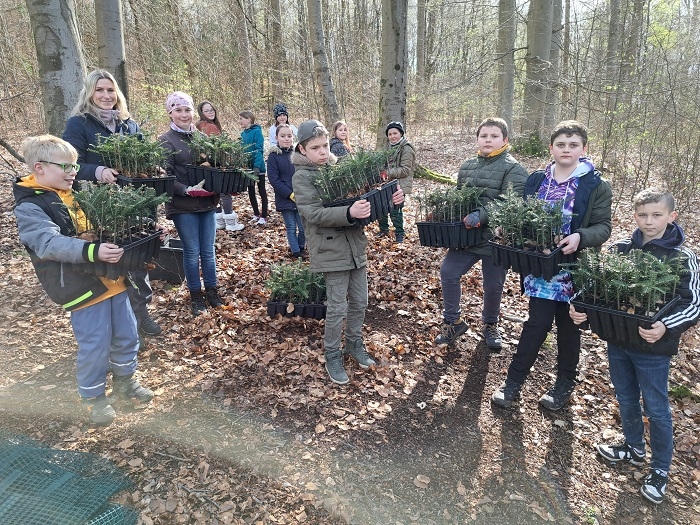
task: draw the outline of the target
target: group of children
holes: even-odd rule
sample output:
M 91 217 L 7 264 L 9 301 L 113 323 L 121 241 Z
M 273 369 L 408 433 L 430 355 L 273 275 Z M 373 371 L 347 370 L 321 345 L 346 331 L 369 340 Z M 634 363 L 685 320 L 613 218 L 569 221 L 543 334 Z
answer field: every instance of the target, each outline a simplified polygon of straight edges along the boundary
M 115 245 L 94 243 L 74 238 L 74 223 L 85 217 L 68 215 L 79 155 L 71 145 L 49 135 L 27 139 L 22 150 L 32 174 L 15 181 L 16 215 L 20 237 L 49 296 L 69 310 L 78 345 L 78 389 L 94 423 L 107 425 L 116 415 L 105 393 L 107 373 L 112 370 L 114 392 L 121 398 L 148 403 L 154 394 L 134 379 L 138 346 L 137 324 L 125 295 L 123 278 L 113 282 L 100 278 L 87 279 L 70 264 L 119 261 L 123 250 Z M 325 207 L 313 181 L 314 173 L 335 160 L 326 128 L 318 120 L 307 120 L 296 131 L 286 122 L 275 121 L 275 145 L 267 158 L 278 211 L 282 213 L 292 254 L 300 257 L 307 245 L 311 271 L 324 273 L 327 292 L 327 311 L 324 330 L 325 367 L 332 382 L 342 385 L 349 382 L 343 359 L 348 354 L 364 369 L 378 364 L 366 348 L 361 334 L 368 302 L 366 234 L 359 220 L 370 216 L 370 204 L 363 199 L 344 207 Z M 611 377 L 619 405 L 625 442 L 620 445 L 597 444 L 597 453 L 609 461 L 643 465 L 646 456 L 640 394 L 650 423 L 651 469 L 640 485 L 644 498 L 660 504 L 666 491 L 673 446 L 672 423 L 668 395 L 669 359 L 678 352 L 680 335 L 700 318 L 700 283 L 696 255 L 683 246 L 684 232 L 677 223 L 673 197 L 667 192 L 649 189 L 634 197 L 636 229 L 631 238 L 614 246 L 620 253 L 639 248 L 664 259 L 679 258 L 688 269 L 679 288 L 681 298 L 664 317 L 648 329 L 639 329 L 640 336 L 653 345 L 648 353 L 609 344 L 608 351 Z M 510 187 L 524 196 L 532 195 L 547 203 L 563 202 L 564 230 L 558 245 L 565 254 L 589 247 L 599 247 L 610 238 L 612 190 L 587 156 L 587 129 L 575 120 L 558 123 L 550 137 L 551 164 L 529 175 L 508 152 L 508 127 L 502 119 L 488 118 L 477 129 L 478 156 L 465 162 L 459 170 L 458 183 L 483 189 L 481 206 L 463 219 L 466 228 L 489 228 L 488 205 Z M 529 314 L 503 384 L 490 397 L 496 406 L 509 407 L 519 394 L 554 321 L 557 325 L 557 377 L 538 402 L 546 409 L 559 410 L 567 403 L 575 387 L 581 340 L 579 325 L 587 319 L 568 305 L 574 293 L 570 273 L 562 271 L 549 280 L 523 275 L 523 290 L 529 298 Z M 186 183 L 184 166 L 192 161 L 187 145 L 195 128 L 192 123 L 193 103 L 188 95 L 175 91 L 165 100 L 172 128 L 159 138 L 174 154 L 166 170 L 177 177 L 175 194 L 166 209 L 183 239 L 185 270 L 194 310 L 219 305 L 214 258 L 215 210 L 220 196 Z M 495 352 L 503 347 L 498 326 L 505 271 L 495 264 L 485 243 L 463 249 L 449 249 L 440 269 L 444 308 L 444 326 L 435 343 L 453 345 L 468 328 L 460 312 L 460 278 L 481 260 L 484 294 L 482 314 L 484 343 Z M 399 243 L 404 235 L 401 209 L 412 182 L 414 150 L 406 140 L 401 122 L 390 122 L 385 129 L 392 151 L 387 177 L 400 179 L 391 216 Z M 251 113 L 241 112 L 240 123 L 257 142 L 262 134 Z M 333 127 L 337 138 L 346 154 L 352 154 L 345 123 Z M 198 260 L 202 262 L 205 292 L 200 289 Z M 109 327 L 99 338 L 91 328 L 98 325 Z M 380 236 L 389 230 L 387 217 L 380 221 Z M 265 168 L 253 163 L 262 176 Z M 262 219 L 268 210 L 264 198 Z

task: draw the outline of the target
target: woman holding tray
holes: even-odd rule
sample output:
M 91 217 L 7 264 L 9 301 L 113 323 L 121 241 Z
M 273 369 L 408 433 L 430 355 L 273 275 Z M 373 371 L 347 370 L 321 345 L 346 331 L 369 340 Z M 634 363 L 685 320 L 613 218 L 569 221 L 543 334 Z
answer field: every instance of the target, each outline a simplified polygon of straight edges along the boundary
M 165 106 L 170 118 L 170 129 L 158 138 L 171 153 L 166 168 L 167 173 L 176 177 L 173 199 L 166 206 L 166 217 L 174 222 L 183 246 L 183 265 L 188 289 L 190 293 L 192 314 L 196 316 L 206 311 L 207 302 L 213 309 L 223 304 L 218 294 L 215 258 L 215 240 L 216 234 L 215 215 L 220 195 L 203 189 L 204 180 L 198 183 L 189 179 L 186 165 L 194 163 L 189 146 L 193 134 L 200 133 L 193 124 L 194 104 L 192 98 L 186 93 L 178 91 L 168 95 Z M 200 279 L 200 261 L 205 290 L 202 291 Z
M 109 183 L 115 183 L 119 172 L 105 163 L 101 155 L 91 151 L 91 147 L 98 144 L 100 137 L 105 138 L 113 134 L 131 135 L 140 133 L 139 125 L 130 117 L 126 100 L 115 79 L 108 71 L 98 69 L 91 72 L 85 79 L 78 101 L 73 110 L 73 114 L 67 121 L 63 138 L 77 150 L 80 167 L 76 180 Z M 152 291 L 146 269 L 128 273 L 133 286 L 126 287 L 131 306 L 137 319 L 139 333 L 143 335 L 154 336 L 161 334 L 161 327 L 153 320 L 148 311 L 147 306 L 152 300 Z

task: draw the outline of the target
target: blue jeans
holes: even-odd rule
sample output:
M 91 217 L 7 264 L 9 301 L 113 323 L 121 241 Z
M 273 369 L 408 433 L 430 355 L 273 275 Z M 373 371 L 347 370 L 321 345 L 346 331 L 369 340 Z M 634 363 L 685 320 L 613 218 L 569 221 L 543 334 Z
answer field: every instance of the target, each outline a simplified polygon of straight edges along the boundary
M 482 322 L 491 324 L 498 323 L 503 289 L 506 273 L 503 267 L 494 265 L 492 256 L 474 254 L 465 250 L 450 249 L 444 259 L 440 269 L 440 273 L 443 296 L 444 310 L 443 314 L 445 323 L 455 323 L 461 316 L 460 302 L 461 298 L 461 276 L 465 275 L 481 258 L 482 264 L 482 279 L 484 294 L 484 302 L 482 312 Z
M 619 407 L 623 432 L 626 442 L 640 450 L 645 450 L 644 431 L 640 393 L 643 400 L 644 412 L 648 418 L 650 431 L 651 467 L 669 472 L 673 450 L 673 434 L 671 410 L 668 398 L 668 381 L 671 356 L 666 356 L 628 350 L 608 343 L 609 370 Z
M 297 210 L 280 210 L 285 224 L 287 239 L 292 253 L 298 253 L 305 247 L 306 243 L 305 235 L 300 215 Z
M 183 265 L 188 288 L 191 292 L 201 291 L 200 274 L 200 260 L 205 289 L 214 289 L 217 284 L 214 243 L 216 234 L 215 223 L 215 211 L 214 209 L 205 212 L 193 213 L 181 213 L 173 215 L 173 221 L 182 242 L 183 254 Z

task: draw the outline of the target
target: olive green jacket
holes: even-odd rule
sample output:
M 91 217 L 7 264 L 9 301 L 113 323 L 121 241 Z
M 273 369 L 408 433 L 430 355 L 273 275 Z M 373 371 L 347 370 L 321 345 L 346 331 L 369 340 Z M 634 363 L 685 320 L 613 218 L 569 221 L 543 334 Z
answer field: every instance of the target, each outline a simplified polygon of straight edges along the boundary
M 484 230 L 484 241 L 478 245 L 467 248 L 470 252 L 481 255 L 490 255 L 491 250 L 487 243 L 488 239 L 492 236 L 488 226 L 489 219 L 486 205 L 497 198 L 511 186 L 517 195 L 522 196 L 528 175 L 527 171 L 506 150 L 493 157 L 487 157 L 479 156 L 466 160 L 460 168 L 457 181 L 458 188 L 466 185 L 484 190 L 481 196 L 481 206 L 475 211 L 479 211 L 479 221 Z
M 415 160 L 415 148 L 403 137 L 395 146 L 389 146 L 390 154 L 388 161 L 387 175 L 389 180 L 398 179 L 399 186 L 406 195 L 411 194 L 414 174 Z
M 366 266 L 367 262 L 366 248 L 367 242 L 363 226 L 349 216 L 349 206 L 331 207 L 324 207 L 320 194 L 312 182 L 313 172 L 318 172 L 319 167 L 311 163 L 305 156 L 296 152 L 291 155 L 296 169 L 292 181 L 296 204 L 301 217 L 306 237 L 310 260 L 310 270 L 316 272 L 346 271 Z M 336 156 L 331 155 L 332 162 Z

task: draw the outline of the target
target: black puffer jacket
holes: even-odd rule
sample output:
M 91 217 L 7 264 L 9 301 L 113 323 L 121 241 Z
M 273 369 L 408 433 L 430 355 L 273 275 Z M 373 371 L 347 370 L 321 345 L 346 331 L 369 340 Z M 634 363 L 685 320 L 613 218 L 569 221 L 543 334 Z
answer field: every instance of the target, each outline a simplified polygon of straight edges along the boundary
M 192 158 L 189 146 L 192 134 L 179 132 L 172 129 L 158 137 L 164 147 L 172 153 L 168 160 L 166 167 L 167 176 L 176 176 L 173 199 L 166 204 L 166 218 L 171 219 L 173 215 L 180 213 L 198 213 L 208 211 L 216 208 L 220 198 L 219 194 L 203 197 L 192 197 L 185 194 L 188 186 L 196 185 L 197 181 L 188 179 L 186 164 L 192 164 Z

